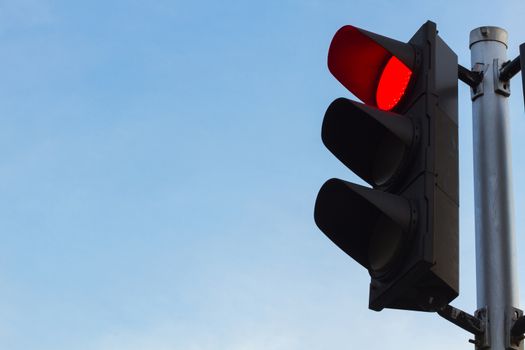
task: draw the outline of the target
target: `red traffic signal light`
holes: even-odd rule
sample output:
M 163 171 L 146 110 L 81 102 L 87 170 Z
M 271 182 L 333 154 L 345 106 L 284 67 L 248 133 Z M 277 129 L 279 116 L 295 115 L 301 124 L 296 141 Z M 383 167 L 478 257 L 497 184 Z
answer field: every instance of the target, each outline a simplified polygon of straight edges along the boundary
M 375 106 L 383 110 L 391 110 L 397 106 L 404 96 L 416 66 L 416 52 L 410 44 L 404 43 L 366 31 L 356 27 L 347 25 L 343 27 L 337 32 L 332 40 L 328 54 L 328 66 L 331 73 L 349 90 L 356 96 L 368 105 Z
M 316 224 L 327 237 L 346 253 L 369 271 L 371 277 L 369 307 L 377 311 L 387 308 L 433 311 L 447 304 L 458 295 L 459 266 L 458 211 L 459 202 L 457 128 L 457 57 L 438 35 L 434 23 L 426 22 L 407 44 L 351 26 L 342 27 L 334 36 L 328 54 L 328 66 L 330 71 L 342 84 L 365 104 L 342 98 L 336 99 L 326 110 L 322 128 L 322 140 L 326 147 L 344 164 L 373 188 L 368 188 L 338 179 L 330 179 L 321 187 L 316 202 L 314 215 Z

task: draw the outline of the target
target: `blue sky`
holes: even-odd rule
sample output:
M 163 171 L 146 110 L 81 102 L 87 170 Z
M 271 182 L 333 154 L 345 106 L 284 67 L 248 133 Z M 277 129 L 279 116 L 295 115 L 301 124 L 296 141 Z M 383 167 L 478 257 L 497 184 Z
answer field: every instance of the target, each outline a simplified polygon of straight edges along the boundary
M 322 116 L 331 101 L 340 96 L 352 97 L 327 71 L 326 56 L 331 37 L 341 25 L 351 24 L 405 41 L 427 20 L 435 21 L 444 40 L 458 53 L 460 63 L 469 66 L 468 34 L 480 25 L 499 25 L 510 32 L 509 57 L 514 57 L 525 37 L 522 21 L 525 3 L 517 0 L 495 3 L 487 1 L 284 0 L 280 1 L 100 1 L 0 0 L 0 196 L 0 348 L 12 350 L 151 350 L 297 350 L 352 349 L 387 346 L 391 349 L 471 349 L 467 333 L 432 314 L 386 310 L 379 313 L 367 310 L 369 274 L 327 240 L 313 222 L 313 206 L 318 189 L 330 177 L 360 181 L 326 150 L 319 139 Z M 452 304 L 471 312 L 476 309 L 470 91 L 460 84 L 461 257 L 461 295 Z M 524 248 L 525 184 L 520 183 L 524 173 L 525 121 L 520 78 L 513 79 L 510 101 L 518 252 Z M 524 260 L 519 255 L 520 277 L 525 278 Z

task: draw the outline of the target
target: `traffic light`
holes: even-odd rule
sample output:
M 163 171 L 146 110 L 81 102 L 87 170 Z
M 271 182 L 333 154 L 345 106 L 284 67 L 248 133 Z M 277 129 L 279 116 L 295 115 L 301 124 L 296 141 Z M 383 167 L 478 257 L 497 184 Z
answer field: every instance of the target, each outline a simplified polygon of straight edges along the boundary
M 447 304 L 457 296 L 459 291 L 458 232 L 459 185 L 458 180 L 457 91 L 458 68 L 456 55 L 437 34 L 435 23 L 426 22 L 406 44 L 353 26 L 344 26 L 334 35 L 328 54 L 328 68 L 337 80 L 365 104 L 342 98 L 337 99 L 327 108 L 322 127 L 322 139 L 327 148 L 345 165 L 371 187 L 363 186 L 338 179 L 330 179 L 320 189 L 315 206 L 315 222 L 323 233 L 347 254 L 368 270 L 371 277 L 369 301 L 369 308 L 377 311 L 388 308 L 428 311 L 434 311 Z

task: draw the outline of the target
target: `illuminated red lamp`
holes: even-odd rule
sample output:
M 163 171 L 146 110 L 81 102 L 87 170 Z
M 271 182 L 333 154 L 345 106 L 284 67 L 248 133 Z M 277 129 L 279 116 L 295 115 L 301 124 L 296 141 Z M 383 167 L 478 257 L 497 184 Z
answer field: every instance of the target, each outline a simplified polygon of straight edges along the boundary
M 328 54 L 328 66 L 330 71 L 339 82 L 366 104 L 385 110 L 393 110 L 402 99 L 405 94 L 415 67 L 415 52 L 411 45 L 348 25 L 343 27 L 337 32 L 332 40 Z

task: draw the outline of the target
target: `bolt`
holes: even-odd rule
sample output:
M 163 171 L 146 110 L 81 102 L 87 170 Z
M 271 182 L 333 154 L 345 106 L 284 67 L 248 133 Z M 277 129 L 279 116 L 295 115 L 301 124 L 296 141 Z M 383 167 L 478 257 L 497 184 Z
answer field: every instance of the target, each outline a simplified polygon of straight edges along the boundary
M 468 342 L 475 345 L 477 347 L 479 346 L 480 342 L 478 340 L 470 339 L 469 338 Z

